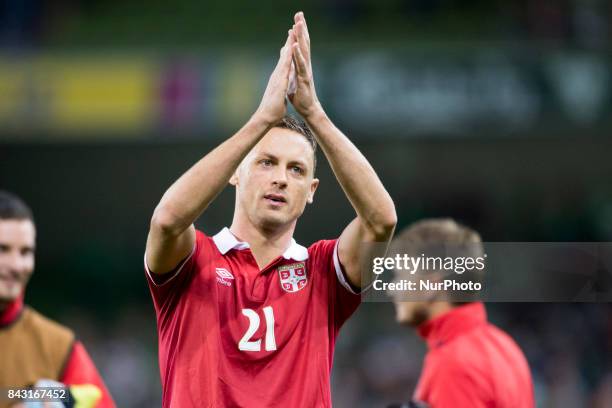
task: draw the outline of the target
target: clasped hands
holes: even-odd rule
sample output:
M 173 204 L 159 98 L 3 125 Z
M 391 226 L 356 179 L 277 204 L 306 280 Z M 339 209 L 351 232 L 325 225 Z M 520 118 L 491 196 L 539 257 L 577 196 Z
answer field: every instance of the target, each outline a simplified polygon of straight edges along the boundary
M 286 100 L 288 99 L 300 115 L 307 121 L 322 109 L 317 97 L 314 85 L 311 58 L 310 39 L 305 18 L 303 12 L 297 12 L 294 17 L 294 24 L 288 32 L 286 41 L 280 52 L 279 60 L 269 79 L 267 86 L 256 114 L 269 124 L 274 124 L 286 115 Z

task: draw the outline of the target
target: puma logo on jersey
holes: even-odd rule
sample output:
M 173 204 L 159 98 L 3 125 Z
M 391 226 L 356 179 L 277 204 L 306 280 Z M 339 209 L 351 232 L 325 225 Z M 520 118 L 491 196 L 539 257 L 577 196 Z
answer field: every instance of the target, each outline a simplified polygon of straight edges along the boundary
M 230 286 L 232 285 L 231 280 L 234 280 L 234 277 L 227 269 L 223 268 L 216 268 L 217 280 L 217 282 L 226 286 Z

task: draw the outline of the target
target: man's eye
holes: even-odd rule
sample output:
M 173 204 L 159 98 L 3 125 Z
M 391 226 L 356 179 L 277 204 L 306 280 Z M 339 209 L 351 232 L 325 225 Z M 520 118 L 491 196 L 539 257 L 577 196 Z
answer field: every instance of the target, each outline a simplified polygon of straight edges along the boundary
M 272 165 L 272 161 L 268 159 L 264 159 L 259 162 L 264 166 L 267 167 Z
M 8 245 L 0 244 L 0 253 L 4 253 L 9 252 L 10 249 Z
M 290 169 L 294 172 L 299 174 L 303 174 L 304 172 L 302 168 L 298 166 L 294 166 Z

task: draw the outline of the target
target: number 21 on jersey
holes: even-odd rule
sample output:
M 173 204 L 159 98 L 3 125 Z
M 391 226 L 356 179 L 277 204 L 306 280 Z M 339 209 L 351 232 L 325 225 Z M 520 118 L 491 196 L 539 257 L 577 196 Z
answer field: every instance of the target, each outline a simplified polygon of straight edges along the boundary
M 260 318 L 257 312 L 252 309 L 246 308 L 242 310 L 242 314 L 248 318 L 249 322 L 249 327 L 238 344 L 239 351 L 261 351 L 261 339 L 255 340 L 250 340 L 260 327 Z M 267 306 L 263 308 L 263 312 L 266 326 L 265 341 L 265 351 L 274 351 L 277 349 L 274 331 L 274 316 L 272 306 Z

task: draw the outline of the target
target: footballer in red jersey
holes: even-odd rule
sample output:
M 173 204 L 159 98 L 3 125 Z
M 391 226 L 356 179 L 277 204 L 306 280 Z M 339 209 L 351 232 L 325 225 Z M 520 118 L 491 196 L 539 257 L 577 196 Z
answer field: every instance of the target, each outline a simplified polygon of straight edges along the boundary
M 310 59 L 310 41 L 303 13 L 298 13 L 257 110 L 237 133 L 206 155 L 178 179 L 165 193 L 152 216 L 145 254 L 145 268 L 156 311 L 159 341 L 159 355 L 164 407 L 331 407 L 330 374 L 335 340 L 340 327 L 360 303 L 359 291 L 370 282 L 367 273 L 362 280 L 359 255 L 363 243 L 390 241 L 396 222 L 395 205 L 367 160 L 343 133 L 333 125 L 316 97 Z M 357 216 L 336 239 L 319 241 L 306 249 L 292 239 L 297 222 L 307 203 L 312 203 L 319 181 L 314 176 L 317 141 Z M 236 197 L 232 224 L 212 237 L 196 230 L 193 223 L 228 183 L 235 187 Z M 286 97 L 306 123 L 286 116 Z

